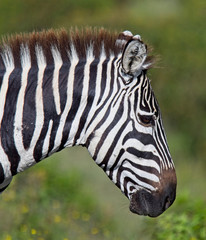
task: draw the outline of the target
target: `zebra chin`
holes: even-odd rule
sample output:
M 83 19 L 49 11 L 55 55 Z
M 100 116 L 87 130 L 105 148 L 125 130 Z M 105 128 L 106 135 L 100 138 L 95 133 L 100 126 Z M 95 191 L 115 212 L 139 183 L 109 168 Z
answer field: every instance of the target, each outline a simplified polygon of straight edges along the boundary
M 176 197 L 176 182 L 172 182 L 172 183 L 165 184 L 163 188 L 154 192 L 143 189 L 138 190 L 135 192 L 131 194 L 130 201 L 130 211 L 136 214 L 141 215 L 152 217 L 156 217 L 160 215 L 167 209 L 172 205 Z

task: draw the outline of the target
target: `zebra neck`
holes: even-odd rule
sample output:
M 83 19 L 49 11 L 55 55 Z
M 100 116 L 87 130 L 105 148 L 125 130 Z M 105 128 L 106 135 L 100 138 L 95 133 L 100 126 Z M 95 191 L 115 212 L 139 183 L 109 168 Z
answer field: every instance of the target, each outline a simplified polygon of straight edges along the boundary
M 67 130 L 70 132 L 65 134 L 65 138 L 67 138 L 67 141 L 62 141 L 61 147 L 79 145 L 85 145 L 85 144 L 91 136 L 91 132 L 92 133 L 98 121 L 100 120 L 98 116 L 106 102 L 109 102 L 109 97 L 111 94 L 111 81 L 113 85 L 114 77 L 115 62 L 118 58 L 113 56 L 113 55 L 108 58 L 103 50 L 102 51 L 98 59 L 95 58 L 91 49 L 88 49 L 85 60 L 78 60 L 76 55 L 73 51 L 72 56 L 72 64 L 70 68 L 69 75 L 71 79 L 71 83 L 68 89 L 71 93 L 67 93 L 67 96 L 71 96 L 70 104 L 69 108 L 68 115 L 70 119 Z M 72 66 L 74 64 L 75 68 L 74 70 Z
M 5 68 L 5 70 L 2 76 L 0 95 L 1 105 L 0 117 L 1 135 L 1 148 L 7 165 L 11 165 L 11 170 L 12 176 L 25 169 L 51 154 L 65 147 L 82 144 L 85 144 L 94 127 L 93 123 L 95 115 L 108 99 L 111 84 L 112 74 L 114 75 L 114 56 L 107 57 L 103 50 L 98 59 L 95 59 L 92 48 L 87 51 L 86 58 L 80 59 L 74 48 L 71 48 L 71 53 L 67 62 L 63 61 L 57 49 L 52 49 L 52 53 L 54 61 L 53 65 L 48 65 L 42 49 L 43 48 L 36 46 L 36 64 L 34 67 L 32 64 L 28 47 L 21 48 L 21 67 L 15 67 L 13 56 L 10 49 L 6 49 L 2 58 Z
M 0 190 L 7 186 L 12 176 L 22 171 L 56 151 L 60 150 L 65 147 L 74 145 L 85 144 L 89 137 L 100 120 L 97 113 L 103 113 L 100 108 L 109 102 L 110 90 L 112 86 L 111 82 L 114 81 L 114 76 L 111 77 L 113 60 L 117 55 L 121 53 L 122 47 L 116 44 L 117 35 L 112 35 L 104 31 L 100 31 L 94 34 L 87 31 L 87 34 L 71 34 L 71 36 L 66 36 L 64 31 L 59 34 L 52 32 L 46 33 L 14 36 L 9 40 L 4 42 L 0 49 L 0 157 Z

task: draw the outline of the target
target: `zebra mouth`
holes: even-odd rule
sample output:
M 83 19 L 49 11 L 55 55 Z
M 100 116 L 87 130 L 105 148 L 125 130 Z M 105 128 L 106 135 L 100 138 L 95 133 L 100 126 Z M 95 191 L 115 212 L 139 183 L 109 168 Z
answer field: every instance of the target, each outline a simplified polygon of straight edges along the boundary
M 130 202 L 130 208 L 129 206 L 130 211 L 136 214 L 141 215 L 152 217 L 156 217 L 163 213 L 165 210 L 171 206 L 175 199 L 175 192 L 171 191 L 171 194 L 162 194 L 155 192 L 156 193 L 149 192 L 143 189 L 140 190 L 135 192 L 131 195 Z
M 145 190 L 142 190 L 138 191 L 132 194 L 131 197 L 130 204 L 129 208 L 131 212 L 136 214 L 141 215 L 148 216 L 149 214 L 149 207 L 144 195 L 145 195 L 146 190 L 145 192 Z

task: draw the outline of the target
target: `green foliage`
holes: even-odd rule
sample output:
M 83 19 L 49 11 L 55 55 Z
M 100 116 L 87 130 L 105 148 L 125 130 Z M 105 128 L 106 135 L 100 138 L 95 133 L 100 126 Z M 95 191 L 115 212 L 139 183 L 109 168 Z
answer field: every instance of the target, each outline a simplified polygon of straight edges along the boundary
M 184 239 L 193 240 L 202 240 L 206 239 L 206 211 L 205 202 L 198 200 L 194 200 L 188 195 L 184 195 L 179 197 L 176 203 L 177 207 L 176 211 L 168 214 L 164 214 L 159 220 L 155 227 L 156 230 L 153 234 L 153 238 L 159 240 L 186 240 Z
M 53 156 L 49 161 L 45 161 L 15 177 L 11 185 L 0 197 L 0 240 L 26 240 L 30 239 L 45 240 L 68 240 L 72 239 L 83 240 L 97 239 L 116 240 L 151 240 L 186 240 L 201 240 L 206 239 L 206 210 L 205 203 L 198 195 L 195 191 L 194 197 L 187 189 L 186 193 L 177 193 L 177 198 L 173 206 L 158 218 L 153 219 L 139 216 L 129 213 L 128 208 L 128 202 L 125 198 L 125 208 L 121 207 L 123 203 L 116 203 L 115 200 L 123 197 L 118 190 L 115 194 L 114 189 L 117 190 L 113 184 L 105 183 L 105 175 L 102 170 L 98 168 L 80 148 L 76 148 Z M 193 172 L 194 180 L 198 176 L 200 181 L 204 181 L 205 176 L 204 172 L 198 171 L 197 173 Z M 184 174 L 183 178 L 188 179 L 183 165 L 179 167 Z M 205 186 L 198 185 L 199 190 L 204 191 Z M 79 156 L 85 155 L 84 161 L 80 161 Z M 71 159 L 66 158 L 69 152 Z M 77 162 L 73 165 L 73 160 Z M 86 170 L 86 165 L 89 170 Z
M 63 170 L 55 163 L 51 165 L 44 165 L 35 169 L 31 169 L 17 177 L 12 185 L 1 195 L 0 214 L 1 218 L 0 231 L 0 240 L 7 240 L 36 239 L 41 240 L 45 239 L 52 240 L 60 239 L 64 240 L 69 239 L 96 239 L 97 235 L 99 239 L 112 239 L 112 232 L 116 227 L 115 221 L 109 217 L 107 213 L 102 211 L 94 196 L 87 190 L 86 185 L 83 185 L 84 180 L 79 171 L 73 168 L 66 172 Z

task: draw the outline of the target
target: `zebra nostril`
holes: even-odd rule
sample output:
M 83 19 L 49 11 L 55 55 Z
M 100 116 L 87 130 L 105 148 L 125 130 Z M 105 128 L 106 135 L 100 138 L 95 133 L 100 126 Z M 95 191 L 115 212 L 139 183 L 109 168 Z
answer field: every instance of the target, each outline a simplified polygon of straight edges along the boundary
M 172 203 L 172 201 L 171 201 L 169 196 L 167 196 L 165 200 L 164 207 L 163 209 L 165 210 L 169 208 Z
M 165 193 L 162 195 L 163 199 L 162 198 L 163 204 L 163 206 L 162 207 L 164 211 L 170 207 L 173 203 L 176 197 L 176 184 L 170 184 L 167 188 Z M 165 196 L 167 197 L 164 197 Z

